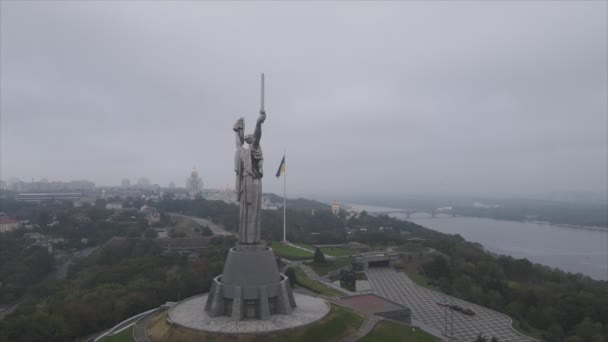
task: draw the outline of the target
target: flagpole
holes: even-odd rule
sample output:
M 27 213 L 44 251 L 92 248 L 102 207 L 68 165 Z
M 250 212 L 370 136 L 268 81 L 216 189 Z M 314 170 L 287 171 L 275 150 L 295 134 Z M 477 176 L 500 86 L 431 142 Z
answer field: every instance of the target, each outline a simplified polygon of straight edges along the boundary
M 284 163 L 283 167 L 284 167 L 283 177 L 284 177 L 284 202 L 283 209 L 284 213 L 283 234 L 283 240 L 284 242 L 288 241 L 286 239 L 286 166 Z M 284 150 L 284 158 L 286 158 L 286 150 Z M 285 163 L 285 159 L 284 162 Z

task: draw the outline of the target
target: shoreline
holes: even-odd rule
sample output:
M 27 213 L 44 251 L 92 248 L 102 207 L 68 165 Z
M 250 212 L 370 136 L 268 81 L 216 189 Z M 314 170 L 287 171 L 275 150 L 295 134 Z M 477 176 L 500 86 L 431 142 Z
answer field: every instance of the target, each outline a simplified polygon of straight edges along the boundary
M 608 227 L 590 226 L 574 225 L 570 224 L 554 223 L 546 221 L 522 221 L 525 222 L 534 223 L 538 224 L 551 225 L 570 228 L 583 229 L 599 231 L 604 231 L 608 232 Z M 513 221 L 511 220 L 506 220 L 509 221 Z
M 572 224 L 560 223 L 555 223 L 547 221 L 529 220 L 512 220 L 495 218 L 491 217 L 473 216 L 458 214 L 455 216 L 449 216 L 445 218 L 461 217 L 476 218 L 488 219 L 512 222 L 518 222 L 531 223 L 556 226 L 568 228 L 581 229 L 608 232 L 608 227 L 596 226 L 589 226 Z M 351 204 L 347 204 L 347 207 L 353 211 L 359 213 L 366 210 L 370 214 L 388 214 L 388 215 L 402 212 L 402 210 L 398 208 L 385 207 L 381 207 L 370 205 Z M 359 208 L 364 207 L 372 209 L 377 209 L 382 211 L 375 211 L 363 209 Z M 389 212 L 392 210 L 396 211 L 393 213 Z M 444 212 L 443 214 L 452 215 Z M 398 219 L 405 220 L 400 218 Z

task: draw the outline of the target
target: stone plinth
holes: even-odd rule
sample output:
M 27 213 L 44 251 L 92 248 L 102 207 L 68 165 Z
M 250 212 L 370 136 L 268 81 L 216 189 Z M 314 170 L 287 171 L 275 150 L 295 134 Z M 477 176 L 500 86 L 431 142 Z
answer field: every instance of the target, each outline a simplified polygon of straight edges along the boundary
M 210 317 L 229 316 L 232 320 L 255 319 L 268 320 L 272 314 L 290 314 L 296 306 L 295 300 L 287 277 L 279 273 L 278 267 L 272 249 L 256 245 L 240 245 L 229 251 L 222 274 L 214 279 L 205 306 L 205 311 Z
M 298 304 L 289 315 L 284 315 L 280 314 L 272 315 L 266 320 L 253 319 L 241 320 L 234 320 L 228 316 L 220 316 L 212 317 L 200 308 L 208 301 L 208 294 L 203 294 L 189 298 L 175 305 L 169 310 L 167 319 L 169 323 L 180 326 L 201 331 L 223 334 L 266 334 L 294 328 L 306 326 L 320 320 L 328 314 L 330 310 L 329 304 L 321 298 L 295 293 L 294 295 Z

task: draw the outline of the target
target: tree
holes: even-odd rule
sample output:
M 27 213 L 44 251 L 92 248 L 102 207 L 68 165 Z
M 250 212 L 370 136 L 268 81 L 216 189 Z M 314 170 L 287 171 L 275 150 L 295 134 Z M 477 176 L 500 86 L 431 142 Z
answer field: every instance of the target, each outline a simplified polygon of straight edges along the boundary
M 319 247 L 316 247 L 313 260 L 316 263 L 324 263 L 325 261 L 325 257 L 323 253 L 321 251 Z
M 576 335 L 582 338 L 586 341 L 592 341 L 594 336 L 601 334 L 602 329 L 601 324 L 593 322 L 589 317 L 585 317 L 581 322 L 574 327 L 574 332 L 575 330 Z
M 186 234 L 182 231 L 177 231 L 176 229 L 172 228 L 169 232 L 169 236 L 172 238 L 182 238 L 186 236 Z
M 423 265 L 424 270 L 426 274 L 432 278 L 439 279 L 437 278 L 445 277 L 449 275 L 449 266 L 445 258 L 439 255 L 434 255 L 433 260 Z
M 49 224 L 50 222 L 50 216 L 47 211 L 43 211 L 39 213 L 36 218 L 36 221 L 39 225 L 43 227 Z
M 152 229 L 149 228 L 145 230 L 144 237 L 147 238 L 154 238 L 158 237 L 158 235 L 156 231 Z
M 213 235 L 213 231 L 206 225 L 201 227 L 201 235 L 205 236 L 209 236 Z

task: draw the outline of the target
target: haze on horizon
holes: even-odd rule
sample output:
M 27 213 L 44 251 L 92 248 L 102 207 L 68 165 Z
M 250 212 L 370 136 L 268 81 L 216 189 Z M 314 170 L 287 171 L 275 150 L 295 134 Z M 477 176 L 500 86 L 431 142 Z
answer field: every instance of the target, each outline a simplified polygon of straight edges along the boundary
M 171 180 L 182 187 L 193 166 L 197 167 L 206 187 L 233 186 L 234 134 L 231 127 L 238 117 L 245 116 L 246 132 L 251 132 L 260 107 L 259 74 L 266 73 L 266 119 L 262 140 L 265 162 L 264 191 L 282 193 L 282 181 L 273 177 L 286 148 L 288 194 L 317 194 L 330 196 L 356 194 L 395 195 L 408 193 L 518 195 L 568 191 L 606 192 L 608 188 L 608 33 L 607 2 L 347 2 L 227 3 L 203 2 L 4 2 L 0 2 L 0 109 L 1 115 L 0 178 L 65 180 L 88 179 L 100 185 L 118 185 L 125 176 L 133 182 L 143 176 L 165 187 Z

